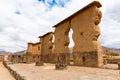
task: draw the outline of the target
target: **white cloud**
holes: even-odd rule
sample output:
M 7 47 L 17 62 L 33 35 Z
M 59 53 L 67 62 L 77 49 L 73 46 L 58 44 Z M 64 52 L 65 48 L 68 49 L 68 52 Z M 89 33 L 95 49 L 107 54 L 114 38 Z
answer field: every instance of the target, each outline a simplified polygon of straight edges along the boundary
M 31 41 L 34 42 L 39 41 L 39 39 L 37 37 L 55 29 L 52 28 L 52 26 L 56 24 L 62 20 L 69 16 L 83 7 L 89 3 L 93 1 L 94 0 L 86 0 L 88 1 L 80 0 L 70 0 L 72 1 L 67 0 L 63 0 L 63 3 L 65 3 L 64 7 L 62 6 L 57 6 L 62 4 L 57 0 L 54 1 L 56 1 L 58 5 L 54 6 L 51 8 L 50 9 L 48 3 L 47 5 L 37 0 L 0 0 L 0 38 L 1 36 L 0 43 L 0 49 L 3 49 L 9 51 L 15 51 L 22 50 L 26 49 L 27 45 L 27 42 Z M 99 40 L 102 44 L 102 45 L 110 47 L 115 47 L 120 48 L 120 46 L 116 44 L 120 44 L 120 39 L 118 35 L 120 30 L 119 26 L 120 24 L 119 22 L 120 20 L 116 18 L 113 19 L 112 16 L 117 16 L 117 18 L 119 13 L 118 13 L 114 13 L 114 7 L 116 11 L 120 8 L 117 7 L 119 5 L 120 1 L 116 0 L 112 1 L 106 0 L 98 0 L 102 3 L 103 7 L 101 9 L 102 13 L 103 11 L 103 16 L 102 21 L 100 25 L 101 30 L 102 34 Z M 46 1 L 50 1 L 52 0 L 48 0 Z

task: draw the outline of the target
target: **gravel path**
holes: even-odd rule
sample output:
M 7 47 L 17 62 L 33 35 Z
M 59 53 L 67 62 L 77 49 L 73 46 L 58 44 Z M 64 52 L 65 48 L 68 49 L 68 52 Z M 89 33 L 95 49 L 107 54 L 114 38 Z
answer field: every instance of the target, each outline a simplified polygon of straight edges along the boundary
M 15 80 L 13 77 L 9 72 L 4 66 L 1 61 L 0 63 L 0 80 Z
M 120 75 L 119 70 L 101 69 L 99 68 L 81 67 L 73 66 L 68 66 L 68 69 L 66 70 L 55 70 L 55 68 L 53 64 L 46 64 L 43 66 L 35 66 L 35 64 L 12 64 L 14 65 L 9 65 L 9 66 L 23 76 L 25 76 L 26 80 L 120 80 Z M 110 66 L 109 64 L 108 66 Z

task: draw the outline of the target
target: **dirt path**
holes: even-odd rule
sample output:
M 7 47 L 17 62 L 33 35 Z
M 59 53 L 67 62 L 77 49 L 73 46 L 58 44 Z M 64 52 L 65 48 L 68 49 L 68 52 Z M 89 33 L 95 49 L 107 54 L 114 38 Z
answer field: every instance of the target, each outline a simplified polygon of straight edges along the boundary
M 14 78 L 4 66 L 1 61 L 0 64 L 0 80 L 16 80 Z

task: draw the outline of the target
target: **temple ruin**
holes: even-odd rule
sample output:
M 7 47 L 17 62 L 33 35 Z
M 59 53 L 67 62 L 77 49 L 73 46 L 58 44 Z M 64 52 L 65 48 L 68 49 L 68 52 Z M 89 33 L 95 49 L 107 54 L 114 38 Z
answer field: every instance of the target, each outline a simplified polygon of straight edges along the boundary
M 49 32 L 44 35 L 42 36 L 39 36 L 41 44 L 41 57 L 42 59 L 41 60 L 45 62 L 50 62 L 50 56 L 52 53 L 53 43 L 52 42 L 53 36 L 53 32 Z
M 55 27 L 55 31 L 53 32 L 48 32 L 48 33 L 44 35 L 39 37 L 40 38 L 40 42 L 34 44 L 32 43 L 28 43 L 27 55 L 28 54 L 36 55 L 36 54 L 40 56 L 40 61 L 46 62 L 49 63 L 65 63 L 69 64 L 70 62 L 70 52 L 68 46 L 70 42 L 68 34 L 69 34 L 70 29 L 74 30 L 73 31 L 72 37 L 75 44 L 73 48 L 73 65 L 81 66 L 96 67 L 101 67 L 103 66 L 103 62 L 102 51 L 100 43 L 97 40 L 100 35 L 100 30 L 98 24 L 100 23 L 102 15 L 101 11 L 98 9 L 102 6 L 98 1 L 94 1 L 78 11 L 64 20 L 53 26 L 54 29 Z M 53 35 L 54 37 L 54 42 L 52 42 L 53 40 Z M 31 58 L 27 59 L 30 60 Z
M 33 55 L 37 54 L 41 54 L 41 43 L 40 42 L 34 43 L 29 42 L 28 45 L 27 52 L 30 56 L 30 54 L 32 55 L 35 54 Z

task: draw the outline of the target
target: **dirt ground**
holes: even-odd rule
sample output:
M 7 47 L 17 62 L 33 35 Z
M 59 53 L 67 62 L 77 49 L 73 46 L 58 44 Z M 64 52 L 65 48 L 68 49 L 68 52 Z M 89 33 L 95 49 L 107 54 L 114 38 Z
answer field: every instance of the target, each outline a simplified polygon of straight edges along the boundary
M 1 61 L 0 63 L 0 80 L 15 80 L 13 77 L 9 72 L 4 66 Z
M 104 68 L 107 68 L 107 69 L 94 68 L 88 67 L 84 67 L 72 66 L 68 66 L 67 70 L 55 70 L 55 65 L 53 64 L 44 64 L 44 66 L 35 66 L 35 63 L 31 63 L 33 64 L 10 64 L 9 66 L 14 70 L 18 72 L 18 73 L 26 78 L 26 80 L 120 80 L 120 70 L 117 70 L 117 65 L 113 65 L 107 64 L 109 65 L 104 66 Z M 109 68 L 113 68 L 114 69 L 109 69 Z M 106 67 L 107 66 L 108 66 L 108 68 Z

